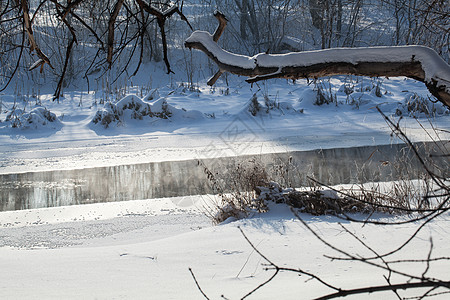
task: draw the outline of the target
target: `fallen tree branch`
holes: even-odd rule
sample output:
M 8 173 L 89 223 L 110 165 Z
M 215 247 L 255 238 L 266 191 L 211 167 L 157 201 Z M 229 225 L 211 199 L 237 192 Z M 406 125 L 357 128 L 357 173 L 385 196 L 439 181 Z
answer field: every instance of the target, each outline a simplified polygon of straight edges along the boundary
M 219 26 L 214 35 L 204 31 L 195 31 L 185 42 L 185 47 L 197 49 L 203 52 L 218 65 L 221 72 L 228 72 L 238 75 L 251 77 L 245 81 L 250 83 L 273 78 L 297 79 L 302 78 L 317 78 L 325 76 L 350 74 L 370 77 L 383 76 L 389 77 L 396 76 L 405 76 L 425 83 L 430 93 L 446 106 L 450 107 L 450 66 L 433 50 L 427 47 L 414 45 L 410 46 L 377 47 L 357 48 L 338 48 L 282 54 L 271 54 L 261 53 L 251 57 L 227 52 L 218 46 L 217 41 L 226 26 L 226 19 L 223 14 L 215 15 L 219 22 Z M 213 85 L 218 78 L 216 73 L 216 80 L 209 80 L 208 84 Z

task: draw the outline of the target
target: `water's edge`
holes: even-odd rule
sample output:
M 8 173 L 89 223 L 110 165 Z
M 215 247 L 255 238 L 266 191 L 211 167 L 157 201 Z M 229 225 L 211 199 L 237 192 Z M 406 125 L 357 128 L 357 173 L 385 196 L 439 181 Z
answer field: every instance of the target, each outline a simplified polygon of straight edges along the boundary
M 253 155 L 210 159 L 194 160 L 161 162 L 70 170 L 50 171 L 0 175 L 0 211 L 17 210 L 92 203 L 133 200 L 192 195 L 212 193 L 212 189 L 205 173 L 205 167 L 212 172 L 223 174 L 238 164 L 246 164 L 250 161 L 256 161 L 264 165 L 268 173 L 273 173 L 277 166 L 287 167 L 290 161 L 288 176 L 293 187 L 309 185 L 308 175 L 326 184 L 334 184 L 361 183 L 371 181 L 386 181 L 419 178 L 423 172 L 423 168 L 410 149 L 404 144 L 385 145 L 299 151 L 284 153 Z M 427 157 L 432 154 L 436 166 L 435 170 L 446 177 L 450 177 L 450 168 L 448 159 L 441 155 L 450 153 L 448 142 L 432 143 L 423 142 L 414 144 L 422 156 Z

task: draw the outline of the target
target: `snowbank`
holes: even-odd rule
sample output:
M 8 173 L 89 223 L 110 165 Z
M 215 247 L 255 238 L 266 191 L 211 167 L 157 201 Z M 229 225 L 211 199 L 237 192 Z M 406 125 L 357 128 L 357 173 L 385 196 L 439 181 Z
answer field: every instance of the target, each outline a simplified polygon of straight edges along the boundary
M 124 123 L 128 120 L 136 119 L 141 120 L 145 118 L 154 118 L 170 120 L 174 121 L 182 119 L 199 120 L 204 118 L 203 114 L 198 111 L 188 111 L 184 109 L 179 109 L 167 103 L 166 99 L 160 98 L 152 103 L 147 102 L 134 95 L 129 95 L 115 103 L 107 102 L 104 107 L 98 110 L 92 121 L 93 124 L 100 124 L 106 128 L 108 128 L 111 123 L 120 124 Z
M 38 106 L 27 112 L 21 109 L 13 109 L 6 117 L 6 121 L 10 127 L 15 128 L 27 129 L 31 129 L 35 130 L 48 128 L 53 129 L 59 129 L 62 125 L 56 114 L 43 107 Z

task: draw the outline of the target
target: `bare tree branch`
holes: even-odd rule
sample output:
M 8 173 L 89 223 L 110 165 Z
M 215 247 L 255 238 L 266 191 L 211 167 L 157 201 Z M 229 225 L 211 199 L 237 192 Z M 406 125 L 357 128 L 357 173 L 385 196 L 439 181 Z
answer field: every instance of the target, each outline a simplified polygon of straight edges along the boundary
M 442 287 L 450 288 L 450 281 L 441 282 L 437 283 L 433 282 L 416 282 L 412 283 L 410 282 L 399 284 L 391 284 L 380 286 L 376 286 L 360 288 L 356 289 L 344 290 L 317 298 L 314 300 L 324 300 L 345 297 L 349 295 L 364 294 L 378 292 L 386 291 L 403 290 L 416 288 L 433 287 L 433 288 L 437 286 Z
M 28 0 L 16 0 L 17 4 L 20 5 L 22 12 L 24 30 L 26 31 L 30 45 L 30 52 L 35 51 L 39 59 L 30 69 L 33 69 L 40 66 L 41 68 L 41 72 L 43 71 L 43 67 L 46 62 L 53 70 L 53 67 L 50 62 L 47 56 L 41 51 L 36 42 L 34 36 L 28 8 Z
M 166 20 L 172 16 L 173 14 L 177 13 L 183 21 L 185 21 L 192 31 L 192 27 L 183 13 L 179 9 L 177 5 L 173 5 L 166 10 L 165 11 L 161 11 L 158 9 L 149 5 L 142 0 L 136 0 L 139 6 L 148 13 L 156 17 L 158 26 L 160 30 L 163 48 L 163 59 L 165 63 L 167 70 L 167 74 L 174 73 L 171 69 L 170 64 L 168 59 L 168 55 L 167 42 L 165 30 L 165 24 Z

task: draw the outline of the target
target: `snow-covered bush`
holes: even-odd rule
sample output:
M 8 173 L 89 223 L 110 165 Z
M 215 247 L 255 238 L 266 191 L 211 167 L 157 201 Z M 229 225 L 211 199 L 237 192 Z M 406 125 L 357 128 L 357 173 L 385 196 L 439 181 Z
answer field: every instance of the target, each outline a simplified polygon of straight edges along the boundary
M 296 174 L 291 171 L 291 158 L 288 163 L 283 163 L 270 167 L 276 172 L 268 171 L 267 167 L 257 160 L 253 159 L 229 166 L 226 170 L 212 171 L 203 164 L 204 171 L 218 199 L 213 206 L 207 208 L 206 213 L 215 224 L 248 217 L 256 213 L 267 212 L 271 206 L 269 202 L 285 204 L 299 211 L 313 215 L 344 215 L 350 213 L 362 213 L 369 214 L 375 212 L 379 212 L 391 214 L 402 214 L 417 210 L 428 209 L 441 203 L 442 199 L 438 197 L 434 204 L 427 200 L 425 195 L 433 193 L 433 179 L 426 173 L 420 174 L 421 180 L 410 180 L 409 172 L 413 172 L 417 177 L 417 171 L 405 171 L 405 179 L 387 183 L 375 183 L 355 184 L 349 187 L 325 187 L 311 178 L 311 186 L 299 189 L 293 188 L 291 183 L 297 180 L 289 181 L 289 175 Z M 284 186 L 278 183 L 284 181 Z
M 258 101 L 256 93 L 251 97 L 251 98 L 248 105 L 248 111 L 249 111 L 251 115 L 256 116 L 261 109 L 261 105 L 260 104 Z
M 268 181 L 268 176 L 266 170 L 260 162 L 255 160 L 250 160 L 244 162 L 238 163 L 227 169 L 225 173 L 219 173 L 211 170 L 200 161 L 199 164 L 203 169 L 214 191 L 218 196 L 218 200 L 213 206 L 206 209 L 206 213 L 215 224 L 221 223 L 227 220 L 244 218 L 249 216 L 251 213 L 264 212 L 268 209 L 264 200 L 257 199 L 256 190 L 259 185 L 265 185 Z
M 348 96 L 349 95 L 353 93 L 355 89 L 354 90 L 354 85 L 349 83 L 343 83 L 338 90 L 338 93 L 343 93 Z
M 283 188 L 276 182 L 269 179 L 269 175 L 266 171 L 265 167 L 259 162 L 255 160 L 250 160 L 246 162 L 239 163 L 227 169 L 225 173 L 213 172 L 203 164 L 204 171 L 214 190 L 218 196 L 218 200 L 213 207 L 208 207 L 206 213 L 214 223 L 218 224 L 227 221 L 245 218 L 252 214 L 266 212 L 269 208 L 268 202 L 283 203 L 288 205 L 301 211 L 315 215 L 332 214 L 338 214 L 342 212 L 352 212 L 371 211 L 375 209 L 364 203 L 348 197 L 341 197 L 335 192 L 331 190 L 323 190 L 316 188 L 305 191 L 299 191 L 291 187 Z
M 214 223 L 220 223 L 226 220 L 234 220 L 248 217 L 252 213 L 267 212 L 270 206 L 269 202 L 285 204 L 301 212 L 313 215 L 339 215 L 351 213 L 367 213 L 380 212 L 392 214 L 404 213 L 408 210 L 417 209 L 427 209 L 429 205 L 419 195 L 425 195 L 430 185 L 430 180 L 416 181 L 406 180 L 394 182 L 385 185 L 375 184 L 371 186 L 361 185 L 355 185 L 351 188 L 338 190 L 321 188 L 316 186 L 299 190 L 289 187 L 285 188 L 273 181 L 267 181 L 267 173 L 262 185 L 255 186 L 253 190 L 245 193 L 234 190 L 228 193 L 219 193 L 220 202 L 208 214 Z
M 378 79 L 374 79 L 368 80 L 357 76 L 355 80 L 352 76 L 349 81 L 342 84 L 339 88 L 337 92 L 337 96 L 344 97 L 346 98 L 345 102 L 341 100 L 337 101 L 341 104 L 348 104 L 358 109 L 363 105 L 371 102 L 376 101 L 376 98 L 382 98 L 386 92 L 382 85 L 382 80 Z
M 147 102 L 134 95 L 129 95 L 114 104 L 110 102 L 105 104 L 103 108 L 99 109 L 92 120 L 92 124 L 100 124 L 106 128 L 112 123 L 120 124 L 132 119 L 139 120 L 146 118 L 173 119 L 181 118 L 192 119 L 200 119 L 204 118 L 203 114 L 198 111 L 188 111 L 184 109 L 179 109 L 169 105 L 165 99 L 161 98 L 152 103 Z
M 314 103 L 314 104 L 319 106 L 325 104 L 336 103 L 337 105 L 337 99 L 336 95 L 332 91 L 331 85 L 328 81 L 326 84 L 323 80 L 319 80 L 315 82 L 316 99 Z
M 124 113 L 128 115 L 131 119 L 141 119 L 145 116 L 149 116 L 152 112 L 149 104 L 144 102 L 136 96 L 127 96 L 115 104 L 109 102 L 105 104 L 102 109 L 98 110 L 92 121 L 95 124 L 99 123 L 107 128 L 111 122 L 120 121 L 124 115 Z
M 357 109 L 359 109 L 362 105 L 370 103 L 373 99 L 374 98 L 370 95 L 366 93 L 360 92 L 354 92 L 350 94 L 349 94 L 347 98 L 347 104 L 354 106 Z
M 21 109 L 14 109 L 6 115 L 6 120 L 12 128 L 33 129 L 38 129 L 44 127 L 49 127 L 55 129 L 61 126 L 61 123 L 55 114 L 43 107 L 40 106 L 35 108 L 28 112 L 26 112 Z
M 266 94 L 264 94 L 264 104 L 261 104 L 258 99 L 256 92 L 250 99 L 246 110 L 253 116 L 270 114 L 276 111 L 279 115 L 283 115 L 291 113 L 302 113 L 302 110 L 298 111 L 290 104 L 286 102 L 281 102 L 274 100 L 270 99 L 270 97 Z
M 430 99 L 413 92 L 407 94 L 404 100 L 399 106 L 396 112 L 397 115 L 407 115 L 413 117 L 422 117 L 442 115 L 450 113 L 448 109 L 442 103 L 438 102 L 434 103 Z
M 277 182 L 271 182 L 266 186 L 257 188 L 257 192 L 258 196 L 257 201 L 272 201 L 276 203 L 284 203 L 303 212 L 315 215 L 334 214 L 338 214 L 342 212 L 351 212 L 372 211 L 371 206 L 348 197 L 342 197 L 335 191 L 329 189 L 325 190 L 318 189 L 314 189 L 303 191 L 296 190 L 292 188 L 282 188 Z

